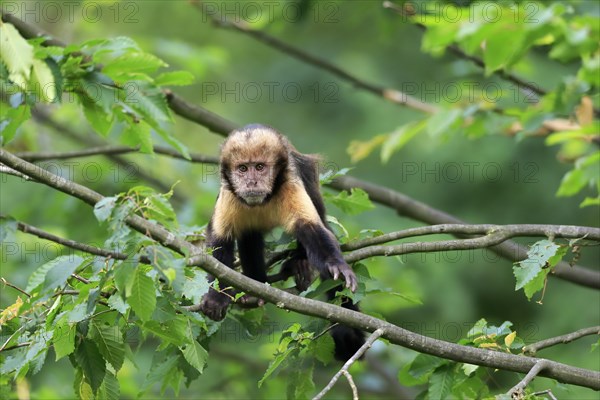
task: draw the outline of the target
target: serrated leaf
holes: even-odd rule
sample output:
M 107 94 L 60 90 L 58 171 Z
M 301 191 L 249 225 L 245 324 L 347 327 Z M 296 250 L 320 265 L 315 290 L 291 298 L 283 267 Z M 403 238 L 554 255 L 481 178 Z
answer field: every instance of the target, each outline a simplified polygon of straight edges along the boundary
M 150 53 L 136 52 L 135 53 L 127 52 L 109 61 L 105 62 L 102 72 L 114 79 L 126 76 L 132 73 L 136 73 L 149 74 L 155 72 L 158 68 L 168 66 L 165 62 Z
M 179 361 L 180 356 L 176 355 L 172 355 L 166 358 L 157 353 L 157 355 L 153 358 L 151 367 L 146 377 L 143 387 L 145 389 L 149 388 L 152 385 L 164 379 L 172 369 L 176 368 Z
M 202 373 L 207 361 L 208 357 L 208 353 L 197 341 L 193 340 L 191 344 L 190 343 L 186 344 L 180 348 L 184 357 L 189 364 L 193 367 L 200 373 Z
M 185 320 L 179 317 L 165 323 L 160 323 L 153 320 L 148 321 L 143 324 L 144 328 L 156 336 L 169 343 L 171 343 L 177 346 L 181 346 L 186 343 L 188 339 L 187 332 L 187 324 Z
M 53 73 L 47 64 L 43 61 L 38 59 L 34 59 L 30 84 L 30 88 L 44 101 L 48 103 L 54 102 L 57 98 L 57 85 Z
M 410 363 L 410 368 L 408 372 L 412 377 L 418 379 L 422 377 L 430 374 L 437 368 L 444 364 L 445 361 L 441 358 L 426 354 L 420 354 Z
M 369 199 L 368 194 L 363 190 L 359 188 L 352 188 L 350 194 L 346 191 L 342 191 L 336 196 L 331 198 L 331 202 L 336 206 L 349 215 L 356 215 L 374 208 L 374 206 Z
M 117 203 L 117 197 L 105 197 L 99 201 L 94 205 L 94 209 L 93 211 L 95 216 L 98 221 L 102 222 L 107 220 L 110 216 L 113 210 Z
M 92 326 L 92 337 L 97 345 L 100 352 L 106 360 L 114 367 L 115 371 L 119 371 L 123 363 L 125 354 L 125 346 L 122 334 L 118 326 L 108 326 L 104 325 L 98 326 L 95 322 Z
M 2 23 L 0 26 L 0 58 L 9 71 L 9 79 L 16 84 L 24 91 L 27 87 L 27 81 L 29 80 L 34 58 L 34 52 L 33 47 L 24 39 L 13 25 L 9 23 Z
M 187 71 L 174 71 L 170 72 L 164 73 L 155 78 L 154 83 L 158 86 L 182 86 L 191 84 L 196 80 L 193 74 Z
M 528 258 L 519 262 L 514 265 L 513 270 L 516 280 L 516 290 L 520 289 L 539 275 L 542 270 L 554 255 L 555 257 L 561 248 L 562 247 L 548 240 L 540 240 L 532 245 L 530 249 L 527 253 Z
M 281 363 L 285 361 L 289 355 L 293 352 L 293 348 L 287 348 L 285 351 L 277 353 L 274 358 L 270 363 L 265 373 L 258 383 L 259 389 L 267 378 L 268 379 L 275 371 L 279 367 Z
M 333 339 L 331 335 L 322 335 L 312 342 L 311 345 L 312 352 L 319 361 L 326 365 L 332 362 L 334 358 L 334 351 L 335 345 Z
M 122 298 L 118 293 L 114 293 L 108 300 L 108 303 L 109 307 L 117 311 L 121 314 L 125 314 L 129 308 L 129 306 Z
M 56 326 L 54 329 L 53 339 L 53 343 L 55 354 L 55 360 L 57 361 L 65 356 L 69 355 L 74 351 L 75 347 L 75 343 L 76 329 L 75 325 L 69 324 L 66 319 L 62 319 Z
M 455 374 L 450 366 L 445 365 L 434 371 L 429 380 L 428 398 L 432 400 L 436 400 L 438 399 L 443 400 L 448 398 L 455 380 Z
M 145 268 L 138 267 L 132 281 L 131 292 L 127 299 L 127 301 L 132 308 L 142 321 L 148 321 L 150 318 L 156 306 L 156 301 L 154 283 L 152 279 L 145 274 Z
M 95 102 L 84 96 L 81 97 L 81 102 L 84 114 L 87 120 L 95 131 L 102 136 L 106 137 L 110 133 L 114 120 L 113 114 L 105 110 Z
M 115 375 L 111 371 L 106 371 L 105 377 L 103 382 L 98 391 L 97 399 L 110 400 L 120 400 L 120 387 L 119 382 Z
M 185 281 L 183 287 L 182 293 L 186 298 L 191 300 L 195 304 L 199 304 L 203 296 L 207 293 L 210 286 L 207 279 L 205 274 L 198 271 L 193 271 L 193 277 L 185 277 Z
M 129 123 L 123 131 L 122 135 L 120 138 L 121 142 L 126 145 L 131 147 L 135 147 L 139 146 L 140 153 L 150 154 L 154 153 L 151 131 L 150 126 L 143 121 Z
M 84 338 L 75 351 L 75 358 L 78 364 L 81 368 L 86 381 L 90 384 L 93 392 L 96 393 L 101 385 L 104 379 L 106 371 L 106 363 L 98 349 L 97 345 L 92 341 Z
M 48 290 L 52 290 L 65 284 L 68 279 L 84 261 L 82 257 L 74 255 L 70 255 L 66 256 L 60 256 L 49 262 L 53 265 L 47 272 L 44 279 L 44 289 Z
M 120 97 L 124 95 L 124 91 L 116 87 L 113 81 L 103 74 L 96 72 L 91 72 L 78 82 L 86 99 L 94 103 L 103 110 L 106 114 L 110 114 L 112 109 L 118 102 Z

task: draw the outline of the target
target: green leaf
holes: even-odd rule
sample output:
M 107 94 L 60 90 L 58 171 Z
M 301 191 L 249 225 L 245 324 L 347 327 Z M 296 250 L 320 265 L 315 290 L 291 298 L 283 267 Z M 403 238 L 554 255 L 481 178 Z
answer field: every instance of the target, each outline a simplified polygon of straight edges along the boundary
M 111 215 L 113 210 L 117 203 L 117 197 L 105 197 L 97 202 L 94 206 L 94 214 L 96 218 L 101 222 L 106 221 Z
M 147 375 L 144 383 L 142 387 L 145 389 L 149 388 L 152 385 L 163 380 L 169 373 L 172 369 L 176 369 L 181 356 L 176 355 L 171 355 L 165 358 L 163 354 L 157 353 L 155 357 L 153 358 L 152 363 L 150 370 Z
M 16 84 L 22 89 L 26 89 L 34 59 L 34 52 L 33 47 L 23 38 L 12 24 L 8 23 L 0 23 L 0 58 L 6 66 L 9 72 L 9 79 Z
M 429 379 L 428 398 L 432 400 L 436 400 L 438 399 L 443 400 L 448 398 L 453 386 L 455 379 L 455 374 L 450 366 L 445 365 L 435 370 Z
M 383 144 L 387 139 L 391 135 L 385 134 L 381 134 L 375 136 L 368 141 L 364 141 L 352 140 L 349 145 L 347 149 L 347 153 L 351 156 L 351 162 L 355 163 L 369 156 L 375 149 Z
M 119 382 L 116 376 L 110 371 L 106 371 L 105 377 L 103 382 L 98 391 L 97 398 L 105 400 L 120 400 L 120 387 Z
M 494 28 L 486 37 L 483 59 L 485 64 L 485 70 L 486 76 L 491 75 L 494 71 L 505 68 L 511 64 L 514 55 L 518 53 L 522 45 L 525 33 L 522 26 L 516 24 L 504 23 L 498 23 Z M 510 36 L 510 40 L 506 39 Z
M 109 307 L 117 311 L 122 314 L 125 314 L 129 308 L 129 306 L 118 293 L 114 293 L 108 300 L 108 303 Z
M 48 103 L 54 102 L 57 98 L 57 85 L 53 73 L 47 64 L 43 60 L 34 59 L 31 78 L 29 87 L 43 100 Z
M 430 374 L 439 367 L 446 362 L 441 358 L 426 354 L 419 354 L 410 364 L 409 374 L 414 378 L 418 379 L 424 376 L 428 376 Z
M 138 52 L 134 53 L 128 52 L 117 57 L 109 61 L 105 62 L 102 72 L 114 79 L 125 77 L 130 74 L 135 73 L 149 74 L 155 72 L 158 68 L 167 66 L 166 63 L 157 57 L 149 53 Z
M 527 254 L 528 258 L 517 263 L 513 267 L 513 271 L 516 278 L 516 291 L 522 288 L 528 283 L 538 276 L 546 266 L 553 266 L 551 263 L 555 264 L 559 261 L 551 258 L 558 255 L 559 259 L 562 258 L 560 246 L 548 240 L 544 239 L 533 244 Z
M 369 199 L 367 193 L 363 190 L 359 188 L 352 188 L 350 194 L 346 191 L 342 191 L 336 196 L 330 198 L 331 202 L 336 206 L 349 215 L 356 215 L 374 208 L 374 206 Z
M 192 344 L 188 343 L 181 347 L 179 347 L 184 357 L 189 364 L 201 373 L 202 373 L 207 361 L 208 357 L 208 353 L 196 340 L 192 340 Z
M 312 363 L 308 366 L 302 366 L 298 365 L 290 374 L 287 380 L 287 389 L 288 399 L 306 399 L 311 398 L 311 394 L 314 392 L 315 386 L 313 379 L 313 374 L 314 364 Z
M 322 335 L 311 343 L 310 349 L 312 353 L 319 361 L 326 365 L 332 362 L 334 358 L 334 349 L 335 345 L 333 339 L 331 335 L 327 334 L 328 335 Z
M 143 121 L 129 123 L 124 130 L 120 139 L 122 143 L 128 146 L 135 147 L 140 146 L 140 153 L 150 154 L 154 153 L 151 131 L 150 126 Z
M 68 279 L 84 261 L 82 257 L 74 255 L 70 255 L 66 256 L 60 256 L 49 262 L 53 264 L 53 266 L 46 274 L 44 281 L 44 289 L 48 290 L 52 290 L 65 284 Z
M 7 111 L 3 117 L 3 121 L 0 123 L 1 143 L 4 145 L 11 141 L 15 136 L 19 127 L 26 121 L 31 118 L 30 106 L 23 104 L 15 108 L 3 106 L 6 107 Z
M 193 74 L 187 71 L 174 71 L 170 72 L 164 73 L 155 78 L 154 83 L 158 86 L 182 86 L 191 84 L 194 82 L 195 78 Z
M 97 323 L 93 323 L 91 333 L 95 342 L 98 346 L 98 349 L 105 359 L 114 367 L 115 371 L 119 371 L 122 366 L 125 354 L 125 346 L 122 334 L 118 325 L 109 326 L 107 325 L 98 325 Z
M 599 196 L 595 198 L 590 197 L 586 197 L 582 203 L 580 205 L 581 208 L 589 206 L 600 206 L 600 196 Z
M 393 154 L 398 151 L 419 133 L 422 131 L 426 124 L 426 121 L 420 121 L 418 122 L 411 122 L 406 124 L 392 132 L 382 145 L 381 156 L 382 163 L 387 163 Z
M 143 324 L 143 328 L 158 337 L 169 343 L 171 343 L 177 346 L 181 346 L 188 342 L 187 327 L 187 322 L 181 315 L 172 320 L 164 323 L 160 323 L 154 320 L 147 321 Z
M 580 192 L 586 185 L 589 182 L 583 170 L 579 169 L 573 169 L 565 174 L 562 180 L 558 190 L 555 196 L 561 197 L 565 197 L 572 196 Z
M 53 343 L 55 354 L 55 360 L 57 361 L 65 356 L 70 354 L 74 351 L 75 347 L 75 343 L 76 327 L 74 324 L 69 324 L 67 320 L 64 317 L 56 326 L 54 329 L 53 339 Z
M 282 362 L 286 360 L 287 358 L 294 350 L 293 348 L 287 348 L 285 351 L 277 353 L 274 358 L 270 363 L 265 373 L 258 383 L 259 389 L 265 381 L 272 375 Z
M 197 271 L 192 271 L 192 277 L 186 276 L 182 294 L 188 299 L 189 299 L 195 304 L 199 304 L 201 300 L 205 293 L 207 293 L 210 286 L 206 278 L 206 274 L 196 270 Z
M 434 137 L 438 137 L 443 134 L 456 129 L 461 122 L 460 118 L 462 114 L 462 109 L 451 108 L 453 109 L 443 109 L 439 111 L 435 114 L 428 118 L 427 123 L 427 130 L 430 135 Z
M 148 321 L 150 318 L 156 306 L 156 300 L 154 284 L 153 280 L 145 274 L 145 266 L 138 266 L 132 281 L 131 292 L 126 300 L 142 321 Z
M 110 114 L 113 107 L 118 104 L 119 98 L 124 95 L 124 91 L 116 87 L 113 81 L 106 76 L 98 72 L 90 72 L 80 80 L 79 83 L 83 92 L 82 97 L 95 104 L 103 110 L 105 114 Z
M 90 385 L 94 393 L 96 393 L 101 385 L 104 379 L 106 371 L 106 363 L 98 349 L 97 345 L 92 341 L 84 338 L 75 351 L 75 358 L 78 364 L 81 368 L 85 379 Z
M 84 96 L 80 97 L 84 114 L 87 120 L 95 131 L 103 137 L 107 137 L 111 130 L 114 120 L 113 114 L 107 111 L 95 102 Z

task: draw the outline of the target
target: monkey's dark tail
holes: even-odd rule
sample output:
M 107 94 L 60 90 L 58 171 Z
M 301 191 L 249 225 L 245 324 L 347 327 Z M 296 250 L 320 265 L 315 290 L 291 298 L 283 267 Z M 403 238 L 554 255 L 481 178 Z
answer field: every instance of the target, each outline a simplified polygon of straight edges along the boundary
M 330 330 L 335 344 L 335 350 L 334 355 L 337 360 L 346 361 L 354 355 L 365 342 L 365 334 L 361 330 L 343 325 L 336 325 Z M 353 304 L 349 298 L 343 297 L 341 306 L 351 310 L 360 311 L 358 305 Z M 328 291 L 327 295 L 330 300 L 335 297 L 336 289 Z

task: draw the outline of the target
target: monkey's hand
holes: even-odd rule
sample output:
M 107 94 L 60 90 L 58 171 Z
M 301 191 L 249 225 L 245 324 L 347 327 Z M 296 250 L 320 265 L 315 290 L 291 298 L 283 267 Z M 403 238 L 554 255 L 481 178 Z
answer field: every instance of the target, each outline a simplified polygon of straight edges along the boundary
M 207 294 L 205 294 L 201 302 L 200 307 L 202 313 L 211 319 L 215 321 L 220 321 L 224 319 L 226 315 L 228 308 L 232 301 L 230 297 L 211 288 Z
M 284 262 L 281 269 L 281 273 L 284 277 L 286 279 L 293 275 L 296 284 L 296 288 L 301 292 L 306 290 L 312 284 L 313 280 L 313 272 L 309 263 L 306 258 L 302 258 L 292 257 Z
M 355 292 L 357 288 L 357 279 L 355 274 L 348 264 L 344 262 L 340 263 L 334 263 L 336 264 L 328 263 L 327 266 L 328 270 L 334 280 L 339 279 L 341 274 L 345 283 L 345 287 L 350 289 L 353 292 Z

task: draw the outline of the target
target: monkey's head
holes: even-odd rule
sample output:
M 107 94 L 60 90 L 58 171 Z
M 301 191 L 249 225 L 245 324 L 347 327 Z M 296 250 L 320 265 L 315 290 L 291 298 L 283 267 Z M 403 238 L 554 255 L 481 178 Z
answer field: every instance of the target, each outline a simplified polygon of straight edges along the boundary
M 264 204 L 270 200 L 285 180 L 288 162 L 289 144 L 285 138 L 272 128 L 254 123 L 232 132 L 222 146 L 220 160 L 222 181 L 226 189 L 232 191 L 245 205 L 254 206 Z

